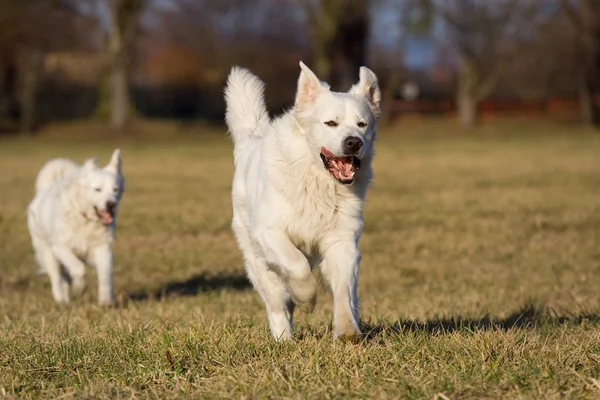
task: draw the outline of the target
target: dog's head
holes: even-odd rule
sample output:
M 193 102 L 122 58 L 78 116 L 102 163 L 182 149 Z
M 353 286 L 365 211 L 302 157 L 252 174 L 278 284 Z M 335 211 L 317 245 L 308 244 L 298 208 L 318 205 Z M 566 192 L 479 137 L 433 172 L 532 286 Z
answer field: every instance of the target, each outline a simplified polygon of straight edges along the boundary
M 316 157 L 321 159 L 324 166 L 336 180 L 343 184 L 350 184 L 354 182 L 355 174 L 361 165 L 361 160 L 370 157 L 380 115 L 381 93 L 376 75 L 366 67 L 360 67 L 359 80 L 347 93 L 332 92 L 327 84 L 321 82 L 317 77 L 304 63 L 300 62 L 301 69 L 295 102 L 294 113 L 306 136 L 310 149 Z
M 81 181 L 84 199 L 88 207 L 93 208 L 95 217 L 104 225 L 109 226 L 115 219 L 118 205 L 124 190 L 124 178 L 121 172 L 121 154 L 120 149 L 116 149 L 113 153 L 110 162 L 103 168 L 98 166 L 95 159 L 90 159 L 85 162 L 82 168 Z

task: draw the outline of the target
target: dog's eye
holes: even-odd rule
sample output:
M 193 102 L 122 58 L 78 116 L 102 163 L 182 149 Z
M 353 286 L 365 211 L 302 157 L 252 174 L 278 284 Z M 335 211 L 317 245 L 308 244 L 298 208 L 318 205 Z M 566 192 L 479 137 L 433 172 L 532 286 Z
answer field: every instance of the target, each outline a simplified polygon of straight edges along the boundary
M 338 125 L 338 123 L 334 121 L 329 121 L 325 122 L 326 125 L 330 127 L 337 127 Z
M 100 192 L 101 190 L 101 188 L 96 188 L 94 189 L 96 192 Z
M 358 122 L 357 126 L 360 128 L 363 128 L 367 126 L 367 123 L 360 121 L 362 122 Z
M 113 190 L 115 193 L 118 192 L 118 187 L 114 187 Z

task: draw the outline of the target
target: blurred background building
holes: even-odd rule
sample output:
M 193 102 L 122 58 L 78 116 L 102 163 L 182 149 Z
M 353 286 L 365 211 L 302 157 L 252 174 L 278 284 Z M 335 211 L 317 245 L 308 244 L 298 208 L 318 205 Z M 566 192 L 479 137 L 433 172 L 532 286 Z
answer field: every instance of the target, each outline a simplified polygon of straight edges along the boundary
M 595 0 L 0 0 L 0 133 L 35 131 L 52 121 L 94 118 L 104 120 L 113 130 L 123 130 L 135 117 L 187 120 L 222 120 L 224 109 L 222 89 L 231 65 L 247 66 L 268 83 L 267 100 L 272 111 L 281 111 L 292 104 L 299 69 L 298 60 L 303 60 L 335 90 L 347 90 L 357 78 L 359 65 L 367 65 L 378 74 L 384 94 L 386 123 L 405 114 L 455 116 L 465 127 L 475 127 L 479 119 L 499 115 L 526 115 L 531 117 L 576 120 L 592 125 L 600 122 L 600 4 Z

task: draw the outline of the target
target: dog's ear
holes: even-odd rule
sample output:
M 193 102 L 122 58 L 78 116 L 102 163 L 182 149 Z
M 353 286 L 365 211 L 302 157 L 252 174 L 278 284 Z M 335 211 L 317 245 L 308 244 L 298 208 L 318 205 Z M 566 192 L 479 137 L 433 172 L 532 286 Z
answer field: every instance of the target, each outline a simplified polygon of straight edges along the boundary
M 301 60 L 300 62 L 301 72 L 299 77 L 295 102 L 295 105 L 300 108 L 306 105 L 313 103 L 321 92 L 329 89 L 328 85 L 322 83 L 310 68 L 305 65 Z
M 110 161 L 105 168 L 107 170 L 114 172 L 120 172 L 121 170 L 122 161 L 121 156 L 121 152 L 119 148 L 118 148 L 116 149 L 115 149 L 111 157 Z
M 363 95 L 369 103 L 372 111 L 376 118 L 379 118 L 381 111 L 381 91 L 378 84 L 378 80 L 376 76 L 369 68 L 362 66 L 359 72 L 359 82 L 352 87 L 349 92 L 351 93 Z
M 82 171 L 85 173 L 87 173 L 97 168 L 98 168 L 97 162 L 97 158 L 95 157 L 91 158 L 90 158 L 85 161 L 82 167 Z

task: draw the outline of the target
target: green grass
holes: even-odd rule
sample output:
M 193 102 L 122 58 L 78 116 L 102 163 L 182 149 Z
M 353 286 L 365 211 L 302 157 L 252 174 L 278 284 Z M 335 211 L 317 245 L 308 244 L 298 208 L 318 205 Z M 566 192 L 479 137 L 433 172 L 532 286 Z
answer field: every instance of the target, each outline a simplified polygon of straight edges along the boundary
M 501 123 L 484 127 L 480 133 L 462 134 L 446 121 L 402 124 L 381 134 L 375 164 L 376 178 L 366 204 L 359 293 L 365 340 L 358 345 L 331 340 L 331 296 L 322 289 L 315 314 L 298 313 L 295 323 L 297 341 L 278 345 L 271 340 L 262 303 L 245 278 L 241 257 L 230 229 L 231 144 L 222 131 L 205 132 L 205 128 L 146 125 L 128 139 L 105 137 L 84 125 L 57 127 L 39 139 L 17 138 L 0 140 L 0 396 L 20 398 L 300 398 L 600 398 L 600 135 L 572 127 L 547 124 Z M 53 304 L 47 277 L 37 276 L 25 222 L 25 207 L 31 199 L 35 174 L 50 157 L 67 156 L 79 161 L 96 154 L 105 163 L 115 146 L 122 146 L 127 188 L 120 210 L 116 246 L 115 287 L 119 307 L 107 310 L 96 307 L 95 272 L 88 269 L 90 291 L 65 309 Z M 165 140 L 157 132 L 144 140 L 143 130 L 164 130 Z

